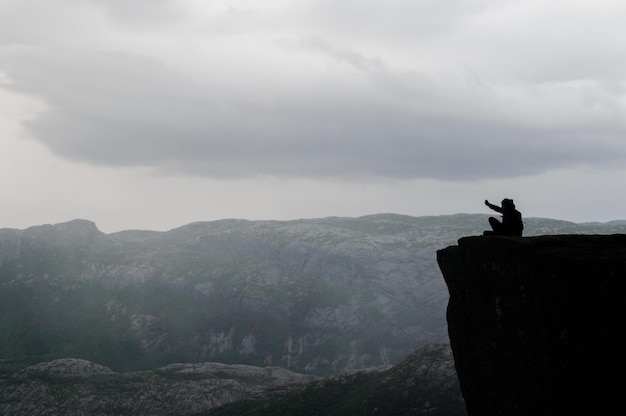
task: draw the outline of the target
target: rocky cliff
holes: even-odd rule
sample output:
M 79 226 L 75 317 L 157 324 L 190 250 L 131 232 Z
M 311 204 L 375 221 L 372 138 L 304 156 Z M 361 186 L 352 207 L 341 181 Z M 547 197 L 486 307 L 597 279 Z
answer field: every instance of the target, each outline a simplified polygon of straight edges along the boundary
M 442 221 L 387 215 L 358 219 L 331 219 L 281 222 L 230 220 L 191 224 L 166 232 L 127 231 L 108 235 L 100 232 L 92 222 L 81 220 L 20 230 L 0 230 L 0 378 L 28 364 L 73 356 L 100 363 L 116 371 L 152 369 L 174 362 L 214 361 L 262 366 L 278 366 L 318 375 L 396 363 L 424 344 L 447 341 L 444 316 L 447 294 L 432 253 L 442 245 L 435 230 Z M 16 363 L 3 372 L 3 363 Z
M 437 251 L 437 259 L 449 289 L 450 297 L 447 312 L 448 329 L 460 383 L 469 415 L 537 415 L 552 414 L 593 415 L 626 414 L 625 388 L 626 348 L 626 235 L 557 235 L 525 238 L 507 237 L 468 237 L 460 239 L 458 245 Z
M 156 369 L 173 362 L 216 362 L 285 367 L 293 371 L 322 375 L 397 363 L 417 349 L 427 344 L 448 342 L 445 314 L 449 294 L 434 257 L 436 250 L 456 242 L 459 236 L 480 234 L 488 224 L 486 215 L 461 214 L 448 216 L 420 217 L 381 214 L 357 218 L 331 218 L 285 221 L 224 220 L 189 224 L 166 232 L 128 231 L 110 234 L 101 233 L 93 222 L 82 220 L 31 227 L 24 230 L 0 229 L 0 381 L 28 365 L 69 357 L 85 359 L 121 372 Z M 575 224 L 551 219 L 525 218 L 525 234 L 626 233 L 626 226 L 619 223 L 595 224 Z

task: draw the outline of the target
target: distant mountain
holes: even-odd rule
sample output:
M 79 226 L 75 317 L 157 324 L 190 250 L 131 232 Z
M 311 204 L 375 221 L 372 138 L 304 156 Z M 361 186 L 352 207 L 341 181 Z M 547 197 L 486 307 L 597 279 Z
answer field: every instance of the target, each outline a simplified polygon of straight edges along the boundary
M 166 232 L 137 231 L 103 234 L 91 221 L 77 220 L 62 224 L 38 226 L 24 230 L 0 229 L 0 368 L 5 376 L 29 364 L 69 357 L 89 360 L 117 371 L 152 369 L 174 362 L 216 362 L 279 366 L 300 372 L 321 375 L 396 363 L 426 344 L 447 342 L 445 315 L 448 293 L 435 259 L 436 250 L 455 243 L 461 236 L 481 234 L 487 225 L 487 215 L 460 214 L 447 216 L 417 217 L 383 214 L 355 218 L 329 218 L 291 221 L 262 221 L 228 220 L 194 223 Z M 527 218 L 525 235 L 578 233 L 595 234 L 625 233 L 626 224 L 579 224 L 549 219 Z

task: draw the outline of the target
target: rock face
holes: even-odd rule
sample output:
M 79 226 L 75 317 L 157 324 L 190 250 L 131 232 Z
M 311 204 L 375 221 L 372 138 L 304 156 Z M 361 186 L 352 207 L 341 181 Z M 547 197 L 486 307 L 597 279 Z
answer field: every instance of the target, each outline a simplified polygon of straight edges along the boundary
M 322 375 L 397 363 L 417 349 L 430 343 L 448 343 L 445 313 L 449 294 L 436 262 L 435 251 L 455 243 L 460 236 L 480 234 L 488 226 L 487 215 L 464 214 L 429 217 L 408 217 L 388 213 L 357 218 L 330 218 L 287 221 L 223 220 L 190 224 L 166 232 L 128 231 L 110 234 L 101 233 L 92 221 L 78 220 L 52 225 L 35 226 L 24 230 L 0 229 L 0 380 L 33 363 L 69 357 L 83 358 L 121 372 L 155 369 L 174 362 L 220 362 L 285 367 L 293 371 Z M 575 224 L 556 220 L 525 218 L 525 234 L 626 233 L 626 224 Z
M 154 371 L 123 373 L 114 372 L 106 367 L 82 359 L 60 359 L 28 367 L 15 374 L 0 390 L 0 415 L 36 415 L 184 415 L 203 414 L 209 410 L 227 403 L 250 398 L 269 392 L 282 392 L 303 387 L 317 377 L 299 374 L 277 367 L 259 367 L 213 363 L 187 364 L 172 364 Z
M 394 215 L 381 215 L 357 219 L 336 218 L 282 222 L 230 220 L 191 224 L 166 232 L 129 231 L 111 234 L 100 233 L 92 222 L 81 220 L 20 230 L 0 230 L 0 319 L 5 336 L 0 337 L 0 359 L 17 362 L 70 357 L 84 358 L 122 372 L 149 369 L 175 362 L 232 362 L 260 366 L 277 366 L 319 375 L 396 363 L 424 344 L 447 342 L 444 317 L 447 294 L 433 255 L 435 249 L 456 240 L 437 231 L 446 221 L 436 218 L 417 219 Z M 479 221 L 467 221 L 472 228 Z
M 449 333 L 460 383 L 469 415 L 625 414 L 626 404 L 623 398 L 625 384 L 626 360 L 626 235 L 556 235 L 524 238 L 510 237 L 468 237 L 460 239 L 457 246 L 452 246 L 437 252 L 437 259 L 450 293 L 447 315 Z
M 459 387 L 450 345 L 434 344 L 417 350 L 400 363 L 392 367 L 357 371 L 319 380 L 309 384 L 304 388 L 278 394 L 268 394 L 254 400 L 241 401 L 224 406 L 211 412 L 210 416 L 267 416 L 271 415 L 292 416 L 344 415 L 375 416 L 466 416 L 465 407 Z
M 0 415 L 22 416 L 59 415 L 139 416 L 150 415 L 188 416 L 195 415 L 238 416 L 244 414 L 250 416 L 282 415 L 287 416 L 348 415 L 405 416 L 465 416 L 465 408 L 459 387 L 449 344 L 428 345 L 415 352 L 397 365 L 352 372 L 328 378 L 323 378 L 295 373 L 282 368 L 224 364 L 211 362 L 192 364 L 171 364 L 153 371 L 118 373 L 106 367 L 81 359 L 61 359 L 37 364 L 21 370 L 4 383 L 0 383 Z

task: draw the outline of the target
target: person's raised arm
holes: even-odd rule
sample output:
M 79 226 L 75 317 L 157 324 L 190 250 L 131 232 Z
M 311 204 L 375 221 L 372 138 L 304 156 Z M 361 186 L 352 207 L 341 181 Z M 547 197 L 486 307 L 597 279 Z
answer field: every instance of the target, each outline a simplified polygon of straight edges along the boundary
M 485 200 L 485 205 L 487 206 L 491 209 L 500 213 L 504 212 L 503 211 L 502 208 L 496 205 L 489 203 L 489 201 L 487 200 Z

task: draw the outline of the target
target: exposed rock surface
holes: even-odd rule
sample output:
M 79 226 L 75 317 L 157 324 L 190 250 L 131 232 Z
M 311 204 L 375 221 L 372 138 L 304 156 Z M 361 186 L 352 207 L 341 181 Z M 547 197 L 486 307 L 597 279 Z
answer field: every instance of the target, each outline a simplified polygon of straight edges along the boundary
M 381 215 L 355 219 L 335 218 L 293 221 L 259 221 L 229 220 L 190 224 L 167 232 L 127 231 L 108 235 L 100 232 L 91 221 L 77 220 L 62 224 L 38 226 L 23 230 L 0 230 L 0 305 L 0 325 L 8 335 L 0 338 L 0 359 L 17 361 L 39 356 L 45 359 L 73 356 L 92 360 L 121 371 L 154 368 L 176 360 L 189 362 L 222 361 L 286 367 L 296 371 L 324 374 L 397 362 L 417 348 L 431 342 L 447 342 L 444 314 L 447 295 L 434 260 L 433 251 L 441 245 L 439 227 L 446 222 L 436 218 L 419 220 L 395 215 Z
M 469 237 L 460 239 L 457 245 L 438 251 L 438 261 L 450 293 L 447 316 L 450 339 L 459 378 L 469 415 L 607 415 L 626 414 L 625 388 L 626 358 L 626 235 L 562 235 L 524 238 L 508 237 Z
M 61 224 L 37 226 L 22 230 L 0 229 L 0 380 L 21 368 L 40 361 L 69 357 L 85 358 L 119 371 L 153 369 L 177 361 L 192 362 L 221 361 L 263 366 L 273 365 L 320 375 L 396 363 L 424 344 L 448 342 L 445 314 L 448 294 L 435 260 L 436 250 L 454 243 L 460 236 L 480 234 L 487 225 L 487 215 L 459 215 L 420 217 L 381 214 L 357 218 L 333 218 L 287 221 L 258 221 L 228 220 L 194 223 L 167 232 L 129 231 L 110 234 L 101 233 L 92 221 L 76 220 Z M 626 232 L 626 224 L 577 224 L 556 220 L 526 218 L 525 234 Z
M 211 412 L 210 416 L 318 416 L 322 415 L 397 416 L 466 416 L 466 411 L 457 380 L 450 345 L 428 345 L 416 351 L 400 363 L 392 368 L 373 370 L 363 370 L 319 380 L 309 384 L 304 388 L 282 394 L 270 394 L 258 399 L 232 403 Z
M 241 365 L 228 365 L 216 363 L 186 364 L 173 364 L 154 371 L 126 373 L 116 373 L 107 368 L 85 360 L 73 359 L 60 359 L 25 368 L 1 386 L 0 397 L 0 414 L 16 416 L 61 415 L 67 416 L 80 415 L 187 415 L 198 414 L 230 402 L 250 398 L 269 391 L 283 391 L 300 387 L 317 377 L 294 373 L 285 369 L 274 367 L 263 368 Z
M 110 374 L 114 372 L 107 367 L 82 359 L 58 359 L 50 362 L 44 362 L 25 368 L 14 376 L 14 380 L 22 381 L 31 379 L 42 378 L 61 381 L 66 380 L 82 380 L 94 375 L 103 374 Z
M 406 416 L 466 416 L 465 409 L 456 374 L 450 346 L 439 344 L 427 346 L 415 352 L 397 365 L 357 371 L 326 378 L 298 374 L 282 368 L 239 365 L 227 365 L 218 363 L 172 364 L 154 371 L 119 373 L 85 360 L 75 359 L 60 359 L 27 367 L 0 384 L 0 414 L 14 416 L 77 415 L 115 416 L 172 415 L 183 416 L 215 414 L 221 416 L 266 416 L 271 415 L 292 416 L 347 415 Z

